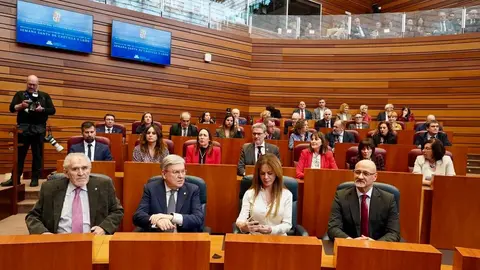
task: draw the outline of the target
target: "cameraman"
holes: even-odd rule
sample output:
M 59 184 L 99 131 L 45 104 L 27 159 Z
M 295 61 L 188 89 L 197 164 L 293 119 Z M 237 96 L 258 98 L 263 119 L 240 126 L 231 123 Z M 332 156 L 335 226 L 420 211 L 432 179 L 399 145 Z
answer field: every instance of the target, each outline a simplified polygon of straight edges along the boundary
M 10 105 L 10 112 L 17 112 L 17 128 L 23 131 L 18 137 L 18 142 L 23 145 L 18 147 L 18 175 L 17 182 L 20 183 L 20 177 L 23 172 L 24 163 L 29 147 L 32 146 L 32 177 L 30 187 L 38 186 L 38 180 L 41 174 L 44 137 L 46 132 L 46 124 L 49 115 L 54 115 L 56 111 L 50 96 L 44 92 L 38 91 L 39 85 L 39 80 L 34 74 L 27 77 L 27 89 L 24 91 L 18 91 L 14 96 Z M 13 185 L 13 169 L 12 172 L 12 178 L 0 185 L 4 186 L 9 186 Z

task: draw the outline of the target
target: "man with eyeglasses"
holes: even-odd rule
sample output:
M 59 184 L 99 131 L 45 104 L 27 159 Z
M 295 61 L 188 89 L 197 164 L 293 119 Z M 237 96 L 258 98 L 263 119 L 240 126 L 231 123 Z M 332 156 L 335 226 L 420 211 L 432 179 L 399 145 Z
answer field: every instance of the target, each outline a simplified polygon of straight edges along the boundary
M 241 151 L 239 161 L 237 167 L 237 176 L 245 176 L 245 165 L 255 165 L 259 158 L 267 153 L 271 153 L 275 155 L 280 159 L 280 155 L 279 148 L 276 146 L 265 142 L 266 134 L 266 128 L 265 124 L 261 123 L 257 123 L 252 126 L 252 135 L 254 142 L 244 144 Z
M 185 166 L 185 160 L 181 157 L 177 155 L 169 155 L 163 159 L 161 164 L 162 174 L 163 178 L 150 181 L 144 186 L 144 192 L 139 205 L 133 217 L 134 224 L 142 230 L 140 231 L 151 232 L 201 232 L 204 220 L 204 216 L 201 205 L 199 188 L 194 184 L 185 182 L 186 173 Z
M 366 123 L 363 123 L 363 116 L 360 114 L 356 114 L 355 117 L 355 123 L 353 123 L 349 124 L 348 129 L 368 129 L 369 127 L 370 126 Z
M 193 137 L 197 136 L 198 134 L 198 130 L 196 126 L 192 125 L 190 121 L 192 115 L 188 112 L 182 112 L 180 116 L 180 123 L 173 124 L 170 128 L 169 138 L 171 139 L 172 136 Z
M 337 191 L 331 208 L 331 212 L 328 225 L 328 236 L 332 241 L 336 238 L 343 238 L 361 240 L 376 240 L 381 241 L 396 242 L 400 241 L 400 234 L 399 215 L 393 194 L 384 191 L 378 188 L 373 185 L 377 178 L 377 175 L 375 163 L 369 160 L 362 160 L 356 164 L 354 172 L 354 187 L 345 188 Z
M 336 143 L 355 143 L 355 138 L 353 134 L 348 132 L 343 129 L 345 129 L 342 120 L 338 120 L 334 122 L 333 130 L 326 135 L 326 139 L 329 141 L 329 145 L 333 150 L 334 148 Z
M 448 138 L 447 134 L 443 132 L 439 132 L 440 130 L 440 126 L 438 122 L 439 121 L 433 120 L 426 123 L 427 130 L 428 131 L 422 134 L 418 134 L 416 135 L 414 144 L 418 146 L 418 148 L 424 149 L 423 148 L 424 146 L 427 141 L 432 138 L 436 138 L 442 142 L 443 146 L 450 146 L 452 145 Z
M 266 139 L 269 140 L 280 140 L 281 135 L 279 129 L 276 129 L 275 122 L 276 121 L 272 118 L 268 118 L 265 120 L 265 124 L 267 128 L 266 135 Z

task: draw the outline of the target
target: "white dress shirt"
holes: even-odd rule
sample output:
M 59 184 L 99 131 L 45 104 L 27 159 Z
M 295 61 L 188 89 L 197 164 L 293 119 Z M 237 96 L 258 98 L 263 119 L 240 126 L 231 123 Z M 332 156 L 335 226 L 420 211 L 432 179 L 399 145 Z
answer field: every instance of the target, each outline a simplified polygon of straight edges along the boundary
M 313 153 L 311 165 L 312 170 L 313 169 L 320 169 L 321 167 L 321 155 L 316 153 Z
M 436 161 L 435 169 L 431 168 L 430 163 L 423 155 L 418 155 L 415 161 L 413 172 L 415 174 L 423 174 L 423 180 L 427 180 L 432 178 L 432 175 L 441 175 L 452 176 L 456 175 L 455 172 L 453 162 L 449 156 L 445 155 L 443 156 L 442 160 Z
M 366 192 L 367 197 L 366 201 L 368 213 L 369 213 L 370 203 L 371 198 L 373 189 L 373 185 L 367 193 Z M 361 192 L 356 188 L 357 195 L 359 200 L 360 217 L 361 219 L 361 205 L 363 193 Z
M 94 161 L 95 147 L 96 142 L 95 140 L 90 144 L 92 145 L 91 148 L 91 155 L 90 160 L 93 161 Z M 85 154 L 88 158 L 88 144 L 84 139 L 84 146 Z
M 262 188 L 256 198 L 254 198 L 254 190 L 250 189 L 246 191 L 242 200 L 242 207 L 237 222 L 246 222 L 251 216 L 253 221 L 258 221 L 260 225 L 266 225 L 270 226 L 272 230 L 271 235 L 286 235 L 292 226 L 292 211 L 293 195 L 288 189 L 284 188 L 282 191 L 279 208 L 277 214 L 277 216 L 273 217 L 273 213 L 275 212 L 275 208 L 272 209 L 270 216 L 266 216 L 269 208 L 265 199 L 265 190 Z
M 265 141 L 260 145 L 256 145 L 255 143 L 255 162 L 257 161 L 258 153 L 258 146 L 262 146 L 261 150 L 261 154 L 264 155 L 265 155 L 266 152 L 264 151 L 266 151 L 265 146 Z
M 76 187 L 70 181 L 67 188 L 59 222 L 57 230 L 57 233 L 72 233 L 72 206 L 75 195 L 75 191 Z M 79 194 L 81 201 L 82 208 L 83 214 L 83 233 L 89 233 L 91 228 L 90 225 L 90 212 L 89 206 L 88 191 L 86 186 L 82 187 Z
M 105 133 L 113 133 L 113 127 L 109 128 L 106 126 L 105 127 Z

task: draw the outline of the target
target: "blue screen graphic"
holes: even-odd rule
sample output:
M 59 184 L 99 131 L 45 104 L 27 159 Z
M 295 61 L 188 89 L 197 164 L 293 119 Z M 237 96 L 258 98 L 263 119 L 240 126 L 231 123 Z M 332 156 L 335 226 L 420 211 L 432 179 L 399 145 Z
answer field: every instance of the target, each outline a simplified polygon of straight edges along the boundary
M 153 63 L 163 65 L 170 65 L 171 49 L 171 33 L 169 32 L 133 24 L 126 23 L 118 21 L 113 21 L 112 26 L 112 33 L 111 56 L 138 61 Z
M 16 38 L 17 42 L 37 45 L 68 50 L 77 51 L 85 53 L 92 53 L 92 47 L 93 21 L 93 16 L 69 11 L 22 1 L 17 1 L 17 25 Z

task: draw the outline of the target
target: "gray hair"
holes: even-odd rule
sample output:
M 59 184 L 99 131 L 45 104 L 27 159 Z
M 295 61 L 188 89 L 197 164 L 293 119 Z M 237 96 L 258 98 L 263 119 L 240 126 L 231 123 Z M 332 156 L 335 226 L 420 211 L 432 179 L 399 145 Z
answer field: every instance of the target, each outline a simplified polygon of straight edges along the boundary
M 71 166 L 72 160 L 76 158 L 81 158 L 85 160 L 88 164 L 88 167 L 91 168 L 91 162 L 89 158 L 83 153 L 69 153 L 64 160 L 63 165 L 64 170 L 68 170 Z
M 385 109 L 386 109 L 390 107 L 391 107 L 393 110 L 394 106 L 393 104 L 387 104 L 385 105 Z
M 162 171 L 166 171 L 170 166 L 181 164 L 185 164 L 185 160 L 181 157 L 177 155 L 173 154 L 169 154 L 171 155 L 167 155 L 162 161 L 161 166 Z
M 183 120 L 184 117 L 187 116 L 191 118 L 191 114 L 188 112 L 182 112 L 180 115 L 180 120 Z
M 266 127 L 264 123 L 257 123 L 252 126 L 252 132 L 253 130 L 253 129 L 258 128 L 260 128 L 264 131 L 262 132 L 266 132 Z
M 361 105 L 360 108 L 360 110 L 367 109 L 368 109 L 368 106 L 366 105 Z

